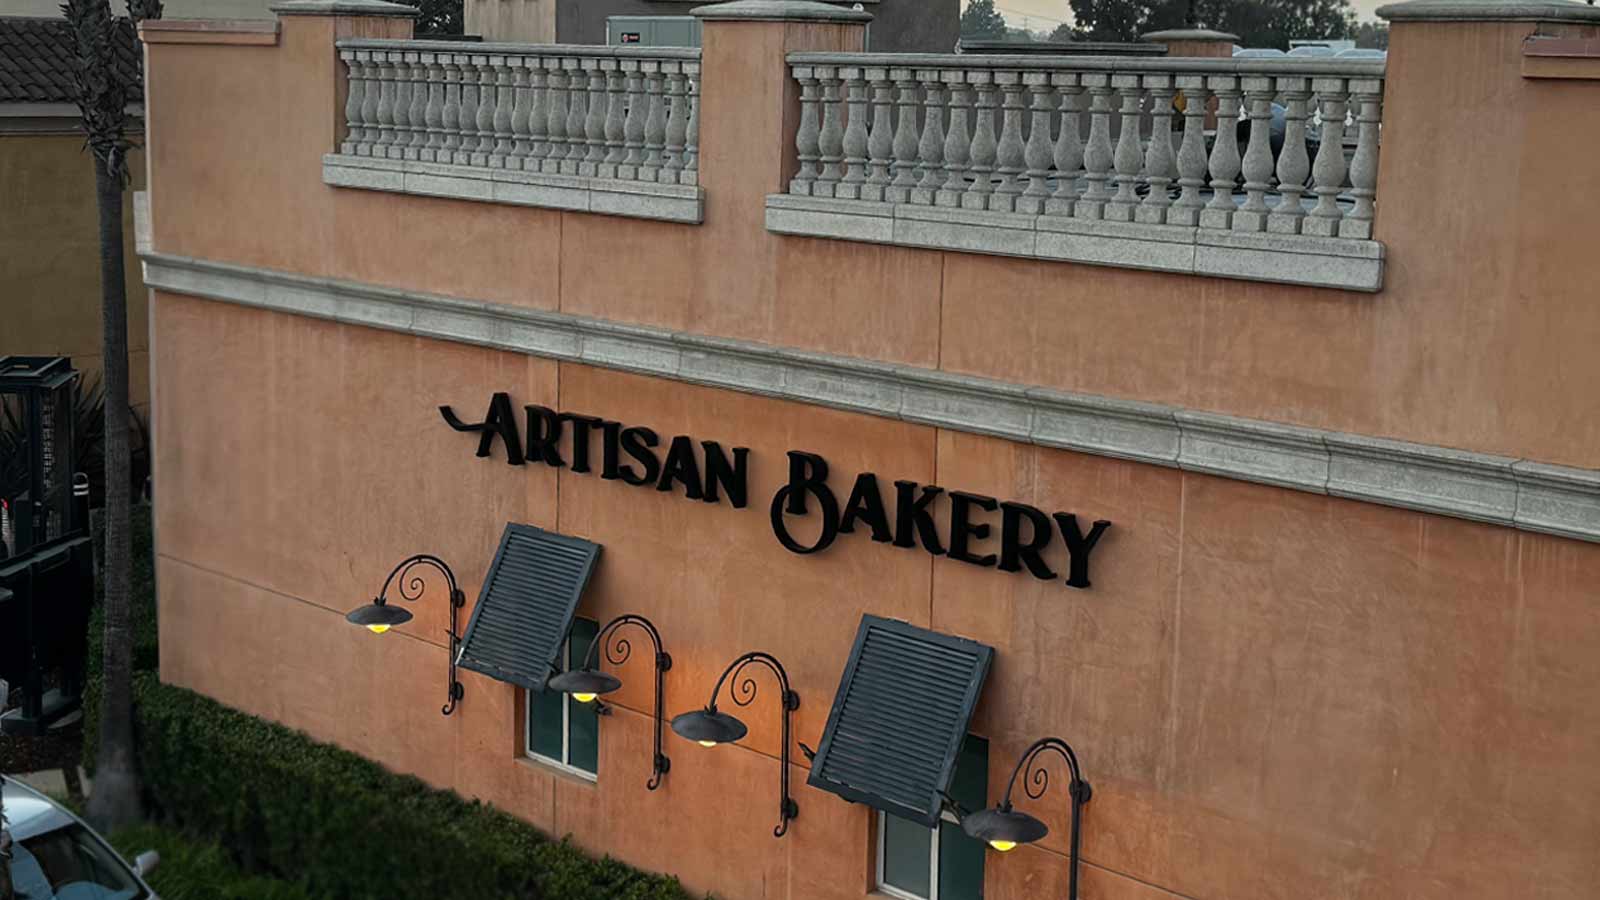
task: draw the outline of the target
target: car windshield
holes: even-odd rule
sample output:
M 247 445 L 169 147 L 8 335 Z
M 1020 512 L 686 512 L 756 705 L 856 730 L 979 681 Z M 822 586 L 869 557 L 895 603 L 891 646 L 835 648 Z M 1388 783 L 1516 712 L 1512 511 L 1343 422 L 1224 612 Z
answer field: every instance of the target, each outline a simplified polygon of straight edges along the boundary
M 17 900 L 143 900 L 149 896 L 123 863 L 83 825 L 75 824 L 22 841 L 14 849 L 12 875 Z

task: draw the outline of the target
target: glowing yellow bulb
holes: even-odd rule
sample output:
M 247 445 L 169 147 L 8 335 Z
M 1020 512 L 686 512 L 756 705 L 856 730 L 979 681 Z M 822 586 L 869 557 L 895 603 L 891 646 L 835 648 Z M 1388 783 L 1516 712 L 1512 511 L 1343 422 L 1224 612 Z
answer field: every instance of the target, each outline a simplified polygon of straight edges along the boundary
M 589 703 L 594 701 L 597 696 L 595 693 L 581 692 L 571 694 L 574 699 L 581 703 Z
M 711 748 L 717 746 L 718 742 L 715 741 L 703 740 L 696 741 L 703 747 Z
M 370 631 L 376 634 L 382 634 L 390 630 L 391 626 L 392 625 L 379 623 L 380 624 L 371 624 L 366 626 Z
M 1014 849 L 1017 845 L 1016 841 L 1002 840 L 992 840 L 989 845 L 998 852 L 1006 852 Z

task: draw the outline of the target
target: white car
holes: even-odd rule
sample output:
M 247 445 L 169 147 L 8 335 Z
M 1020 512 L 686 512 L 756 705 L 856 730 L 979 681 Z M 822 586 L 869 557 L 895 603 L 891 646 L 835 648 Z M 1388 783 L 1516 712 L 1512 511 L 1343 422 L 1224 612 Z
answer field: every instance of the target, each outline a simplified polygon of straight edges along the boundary
M 160 858 L 154 851 L 140 854 L 130 866 L 95 832 L 59 804 L 19 782 L 0 775 L 4 817 L 13 841 L 11 874 L 17 900 L 160 900 L 141 878 L 154 869 Z

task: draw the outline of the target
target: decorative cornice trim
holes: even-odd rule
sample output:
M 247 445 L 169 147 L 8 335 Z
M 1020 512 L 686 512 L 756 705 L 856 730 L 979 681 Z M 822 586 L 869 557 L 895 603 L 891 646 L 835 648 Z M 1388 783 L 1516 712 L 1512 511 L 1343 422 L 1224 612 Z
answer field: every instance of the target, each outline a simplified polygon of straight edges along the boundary
M 1435 21 L 1539 22 L 1572 22 L 1592 24 L 1600 23 L 1600 8 L 1568 0 L 1409 0 L 1380 7 L 1375 11 L 1377 16 L 1390 22 Z
M 1107 397 L 1062 392 L 905 365 L 865 360 L 344 281 L 154 253 L 144 253 L 144 282 L 150 288 L 279 311 L 632 372 L 1060 448 L 1591 541 L 1600 541 L 1600 472 Z

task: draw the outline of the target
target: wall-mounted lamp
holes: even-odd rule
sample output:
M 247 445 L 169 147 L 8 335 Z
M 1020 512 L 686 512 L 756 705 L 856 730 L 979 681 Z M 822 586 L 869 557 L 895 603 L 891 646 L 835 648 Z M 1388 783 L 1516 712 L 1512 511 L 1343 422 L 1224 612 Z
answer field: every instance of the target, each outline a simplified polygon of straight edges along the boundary
M 598 670 L 599 650 L 605 644 L 605 657 L 611 664 L 621 666 L 631 657 L 631 645 L 625 636 L 612 642 L 617 629 L 624 625 L 634 625 L 647 633 L 654 647 L 655 683 L 654 750 L 652 777 L 646 787 L 653 792 L 670 768 L 670 761 L 661 749 L 663 714 L 663 673 L 671 668 L 672 662 L 670 655 L 663 651 L 659 633 L 653 624 L 642 616 L 627 614 L 613 619 L 600 629 L 590 646 L 581 668 L 554 676 L 546 683 L 549 689 L 569 694 L 575 701 L 593 703 L 599 696 L 616 691 L 622 686 L 621 679 Z
M 409 621 L 413 615 L 405 609 L 390 604 L 387 592 L 396 579 L 401 579 L 397 595 L 408 602 L 414 602 L 422 596 L 427 584 L 421 575 L 411 573 L 417 565 L 432 566 L 444 575 L 450 592 L 449 663 L 448 702 L 440 709 L 443 715 L 449 716 L 464 693 L 463 687 L 456 677 L 456 665 L 460 639 L 457 626 L 459 610 L 465 605 L 465 595 L 459 588 L 452 570 L 439 558 L 426 554 L 418 554 L 401 561 L 390 573 L 377 595 L 371 602 L 347 614 L 347 621 L 364 627 L 376 634 L 383 634 L 395 626 Z
M 790 742 L 791 716 L 800 704 L 799 695 L 791 690 L 786 672 L 776 658 L 764 652 L 755 651 L 744 654 L 733 661 L 718 679 L 706 707 L 701 710 L 680 714 L 672 720 L 672 729 L 681 736 L 707 747 L 736 742 L 748 734 L 748 727 L 738 718 L 717 709 L 716 702 L 725 682 L 732 678 L 734 684 L 729 693 L 735 704 L 744 707 L 753 702 L 757 692 L 753 677 L 742 677 L 743 670 L 754 662 L 764 665 L 774 673 L 780 685 L 782 704 L 782 721 L 780 811 L 780 824 L 772 832 L 776 838 L 786 834 L 789 821 L 798 816 L 798 805 L 789 794 Z
M 1039 799 L 1048 787 L 1049 773 L 1036 760 L 1046 750 L 1054 751 L 1066 760 L 1071 778 L 1068 788 L 1071 805 L 1069 900 L 1077 899 L 1081 811 L 1092 795 L 1091 787 L 1082 777 L 1075 753 L 1065 741 L 1053 736 L 1035 741 L 1022 756 L 1015 767 L 1000 806 L 963 816 L 961 824 L 965 834 L 989 844 L 993 849 L 1003 852 L 1013 849 L 1020 844 L 1036 842 L 1048 835 L 1048 827 L 1036 817 L 1013 809 L 1011 799 L 1018 775 L 1027 770 L 1023 788 L 1030 798 Z

